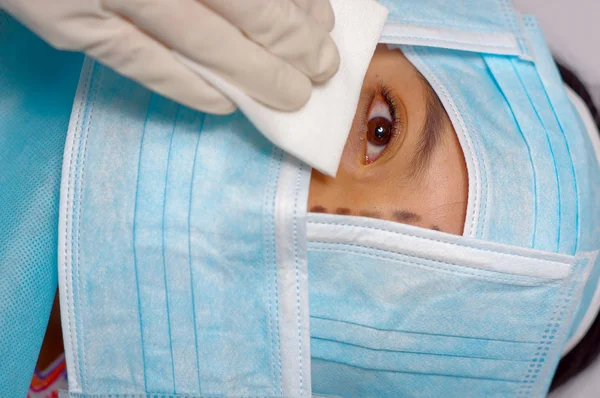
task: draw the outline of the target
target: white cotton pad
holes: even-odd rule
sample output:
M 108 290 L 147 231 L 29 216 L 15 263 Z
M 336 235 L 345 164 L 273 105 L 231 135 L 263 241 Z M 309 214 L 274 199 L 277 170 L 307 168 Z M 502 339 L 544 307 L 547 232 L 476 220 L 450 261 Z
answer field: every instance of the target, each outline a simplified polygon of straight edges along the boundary
M 336 175 L 341 157 L 354 117 L 364 77 L 377 44 L 388 13 L 387 9 L 374 0 L 331 0 L 335 16 L 335 27 L 331 34 L 339 50 L 341 60 L 339 72 L 325 84 L 314 86 L 311 98 L 299 111 L 287 112 L 275 110 L 256 101 L 206 68 L 178 54 L 186 65 L 202 76 L 231 99 L 262 134 L 279 147 L 318 170 L 330 176 Z

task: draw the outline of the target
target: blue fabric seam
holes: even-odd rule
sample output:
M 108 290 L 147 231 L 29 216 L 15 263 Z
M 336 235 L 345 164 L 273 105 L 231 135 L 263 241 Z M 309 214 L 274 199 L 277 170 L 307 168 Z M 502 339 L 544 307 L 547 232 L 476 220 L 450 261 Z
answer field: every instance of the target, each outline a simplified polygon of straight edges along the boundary
M 370 351 L 390 353 L 407 354 L 425 355 L 468 359 L 497 361 L 514 362 L 530 362 L 530 359 L 515 359 L 497 358 L 477 356 L 470 356 L 450 354 L 440 353 L 436 353 L 413 351 L 384 348 L 375 348 L 364 345 L 323 337 L 311 336 L 311 339 L 318 340 L 351 346 Z
M 324 358 L 316 356 L 312 358 L 319 360 L 327 362 L 335 363 L 346 366 L 363 370 L 369 371 L 386 373 L 418 375 L 425 376 L 446 377 L 467 379 L 482 380 L 494 381 L 499 382 L 520 383 L 520 380 L 485 377 L 481 377 L 465 375 L 448 374 L 427 372 L 404 371 L 400 370 L 395 370 L 372 368 L 355 365 L 339 361 Z
M 483 248 L 459 242 L 447 242 L 443 240 L 425 237 L 403 232 L 397 232 L 392 230 L 364 225 L 358 225 L 349 223 L 316 221 L 309 221 L 308 224 L 323 225 L 342 226 L 360 228 L 368 229 L 390 233 L 401 236 L 407 236 L 428 241 L 453 245 L 476 250 L 521 258 L 526 258 L 548 263 L 559 263 L 571 268 L 570 264 L 562 261 L 541 259 L 542 258 L 537 258 L 533 255 L 509 253 L 496 250 Z M 562 255 L 567 256 L 573 257 L 573 255 Z
M 177 393 L 175 374 L 173 349 L 171 327 L 171 322 L 169 300 L 169 292 L 166 267 L 165 244 L 165 217 L 167 202 L 167 190 L 171 157 L 172 145 L 178 118 L 181 110 L 181 105 L 178 105 L 174 118 L 172 130 L 169 141 L 169 147 L 167 157 L 167 163 L 165 172 L 163 196 L 162 222 L 161 227 L 161 239 L 162 251 L 161 251 L 163 266 L 163 277 L 165 292 L 165 301 L 167 316 L 167 327 L 169 338 L 169 344 L 171 359 L 171 365 L 173 385 L 173 394 Z
M 539 217 L 538 212 L 538 200 L 541 200 L 537 196 L 537 182 L 535 166 L 532 157 L 530 144 L 523 131 L 523 129 L 515 111 L 512 103 L 509 99 L 504 89 L 504 85 L 499 81 L 499 76 L 494 71 L 496 67 L 490 65 L 490 62 L 511 62 L 498 57 L 484 56 L 484 61 L 492 79 L 505 100 L 511 112 L 513 119 L 526 147 L 531 167 L 532 175 L 532 185 L 534 201 L 534 213 L 533 228 L 531 240 L 531 248 L 536 248 L 537 221 Z
M 194 331 L 195 352 L 196 358 L 197 378 L 199 393 L 202 394 L 200 370 L 200 364 L 198 342 L 197 324 L 195 302 L 195 289 L 194 274 L 192 264 L 191 233 L 191 218 L 193 198 L 194 179 L 195 174 L 198 150 L 202 131 L 204 127 L 204 123 L 207 115 L 203 113 L 199 116 L 201 118 L 194 155 L 192 167 L 192 171 L 189 196 L 188 215 L 188 265 L 189 269 L 191 290 Z
M 579 231 L 580 218 L 579 205 L 580 207 L 578 191 L 579 193 L 579 184 L 577 180 L 577 174 L 576 174 L 569 142 L 568 141 L 562 121 L 557 117 L 562 132 L 564 137 L 571 165 L 575 190 L 576 193 L 575 198 L 576 217 L 575 222 L 576 223 L 575 228 L 577 231 L 575 245 L 575 250 L 577 250 L 579 243 L 579 239 L 580 229 Z
M 477 160 L 481 181 L 481 197 L 479 198 L 480 204 L 480 210 L 478 218 L 477 231 L 477 236 L 480 240 L 484 238 L 484 230 L 487 226 L 487 211 L 491 193 L 489 178 L 488 166 L 489 159 L 483 143 L 479 134 L 471 134 L 475 129 L 470 112 L 465 112 L 464 116 L 467 132 L 471 138 L 474 138 L 475 145 L 483 161 Z M 461 96 L 458 96 L 454 91 L 454 97 L 456 97 L 458 102 L 457 106 L 464 110 L 466 106 Z
M 527 95 L 530 103 L 540 123 L 544 129 L 545 134 L 547 143 L 551 153 L 553 163 L 555 179 L 556 180 L 557 190 L 558 216 L 558 235 L 557 240 L 556 247 L 555 251 L 559 253 L 561 233 L 561 213 L 560 188 L 560 184 L 554 150 L 551 143 L 549 136 L 548 131 L 543 120 L 536 107 L 529 95 Z M 520 75 L 517 70 L 513 59 L 511 63 L 516 74 L 522 86 L 527 94 L 527 89 Z
M 282 153 L 276 146 L 272 147 L 269 166 L 267 186 L 265 191 L 264 204 L 264 220 L 263 239 L 266 246 L 264 250 L 267 285 L 267 298 L 269 322 L 268 333 L 269 343 L 270 341 L 272 387 L 274 392 L 277 391 L 282 395 L 281 372 L 281 364 L 279 343 L 278 320 L 277 275 L 277 267 L 275 251 L 275 204 L 276 192 Z M 276 363 L 275 350 L 279 359 L 278 365 Z M 276 370 L 277 365 L 279 370 Z
M 496 271 L 489 271 L 441 261 L 438 260 L 426 259 L 426 261 L 433 262 L 441 265 L 435 266 L 419 263 L 402 258 L 396 257 L 410 257 L 404 254 L 401 254 L 380 249 L 376 249 L 366 246 L 341 243 L 319 242 L 311 241 L 320 244 L 339 246 L 345 246 L 344 248 L 328 247 L 321 247 L 313 249 L 316 251 L 324 251 L 346 253 L 350 252 L 356 254 L 395 261 L 421 268 L 446 271 L 455 274 L 473 277 L 502 284 L 521 286 L 539 286 L 549 284 L 556 283 L 556 280 L 510 274 L 506 274 L 508 277 L 501 277 L 487 276 L 479 273 L 479 272 L 488 273 L 499 273 Z M 360 252 L 360 250 L 352 249 L 353 247 L 386 253 L 386 255 L 381 254 Z M 462 270 L 458 270 L 446 267 L 444 265 L 470 269 L 478 272 L 474 272 Z M 524 280 L 532 280 L 529 282 Z
M 293 225 L 293 234 L 294 256 L 295 267 L 296 285 L 297 315 L 298 336 L 299 362 L 300 391 L 300 395 L 303 395 L 303 387 L 302 350 L 302 337 L 300 301 L 300 293 L 298 249 L 297 228 L 297 213 L 300 179 L 302 175 L 303 163 L 301 163 L 298 169 L 296 179 L 296 184 L 294 198 Z
M 137 236 L 136 232 L 137 226 L 137 217 L 139 190 L 140 184 L 141 166 L 143 151 L 144 139 L 146 134 L 152 98 L 155 94 L 151 94 L 149 98 L 140 145 L 138 161 L 138 169 L 136 185 L 135 203 L 134 207 L 133 224 L 133 251 L 134 263 L 135 279 L 137 295 L 140 330 L 140 336 L 142 345 L 141 349 L 143 368 L 144 366 L 144 388 L 146 392 L 148 390 L 147 385 L 145 352 L 143 318 L 142 314 L 140 293 L 139 274 L 137 258 L 137 251 L 136 246 Z
M 274 392 L 276 388 L 274 340 L 274 335 L 273 331 L 274 327 L 273 299 L 273 286 L 271 271 L 272 261 L 270 257 L 271 253 L 272 242 L 271 238 L 274 234 L 271 221 L 273 210 L 270 206 L 271 202 L 270 199 L 273 191 L 272 182 L 275 149 L 274 145 L 270 154 L 269 169 L 267 173 L 267 182 L 263 200 L 263 226 L 261 230 L 264 247 L 264 251 L 265 277 L 267 285 L 265 298 L 267 302 L 267 337 L 270 354 L 271 386 Z
M 356 322 L 335 319 L 317 315 L 312 315 L 309 317 L 329 322 L 347 324 L 364 328 L 382 332 L 391 332 L 400 333 L 421 335 L 462 339 L 473 340 L 490 341 L 506 343 L 528 344 L 535 345 L 540 343 L 537 341 L 527 341 L 503 339 L 488 338 L 482 337 L 474 337 L 455 335 L 411 331 L 392 329 L 378 328 L 361 324 Z
M 275 295 L 274 293 L 275 301 L 275 307 L 276 331 L 278 342 L 277 342 L 279 377 L 279 390 L 281 395 L 283 395 L 282 374 L 282 370 L 281 349 L 279 340 L 281 336 L 279 318 L 279 293 L 277 269 L 276 248 L 276 237 L 274 237 L 273 246 L 274 268 L 273 272 Z M 283 151 L 277 147 L 278 156 L 274 188 L 273 203 L 273 211 L 275 211 L 276 191 L 279 184 L 280 175 L 283 158 Z M 273 224 L 275 227 L 275 217 L 273 217 Z
M 543 87 L 547 98 L 559 124 L 565 143 L 571 166 L 571 170 L 573 177 L 573 183 L 575 188 L 575 192 L 579 193 L 579 183 L 578 183 L 569 142 L 564 124 L 555 108 L 555 104 L 549 92 L 548 91 L 547 84 L 545 84 L 537 64 L 535 65 L 542 82 Z M 576 212 L 575 227 L 577 231 L 575 245 L 575 251 L 576 253 L 579 242 L 579 233 L 580 235 L 579 226 L 580 222 L 579 201 L 579 197 L 577 193 L 575 196 L 575 206 Z M 548 72 L 552 75 L 550 77 L 557 81 L 562 81 L 558 69 L 551 59 Z M 561 87 L 562 91 L 556 94 L 561 96 L 563 101 L 570 103 L 565 90 Z M 530 22 L 532 27 L 538 30 L 538 34 L 541 36 L 537 22 L 532 18 Z M 572 110 L 568 110 L 569 113 Z
M 391 33 L 385 33 L 385 37 L 398 38 L 415 39 L 419 40 L 428 41 L 436 43 L 445 43 L 461 45 L 475 46 L 487 48 L 497 48 L 502 50 L 514 48 L 514 46 L 509 45 L 495 44 L 490 46 L 483 42 L 473 41 L 469 41 L 454 39 L 448 39 L 434 38 L 419 36 L 415 36 L 407 34 Z
M 507 33 L 504 26 L 500 28 L 496 27 L 491 27 L 491 29 L 489 25 L 480 25 L 469 23 L 464 23 L 454 24 L 447 21 L 442 21 L 438 19 L 419 19 L 411 17 L 409 18 L 399 17 L 395 16 L 391 16 L 387 23 L 408 24 L 413 24 L 418 26 L 422 23 L 429 24 L 434 23 L 443 25 L 435 28 L 441 27 L 442 29 L 459 30 L 465 27 L 470 28 L 475 30 L 475 32 L 468 32 L 471 33 L 486 33 L 481 31 L 481 29 L 487 29 L 491 33 Z M 423 26 L 422 25 L 419 27 L 432 28 L 431 25 Z
M 91 61 L 86 72 L 86 77 L 83 83 L 84 90 L 81 96 L 72 137 L 71 138 L 71 149 L 69 157 L 69 166 L 67 178 L 68 178 L 66 198 L 65 210 L 64 255 L 64 260 L 65 268 L 68 268 L 68 247 L 67 243 L 70 237 L 68 235 L 68 227 L 70 224 L 72 229 L 72 218 L 69 218 L 70 213 L 73 211 L 72 206 L 73 203 L 71 191 L 75 174 L 73 167 L 73 160 L 76 149 L 75 145 L 77 140 L 81 133 L 81 117 L 85 108 L 87 99 L 89 95 L 93 62 Z M 73 301 L 69 299 L 69 284 L 65 283 L 66 307 L 67 326 L 70 343 L 74 341 L 72 329 L 71 312 L 75 313 Z M 71 348 L 73 359 L 78 362 L 78 352 L 75 352 L 74 347 Z M 71 264 L 71 285 L 72 283 L 72 268 L 73 264 Z M 73 367 L 79 370 L 76 362 Z M 81 383 L 81 376 L 78 378 Z
M 92 121 L 94 113 L 97 94 L 100 88 L 100 84 L 103 70 L 95 61 L 93 64 L 92 80 L 90 84 L 89 97 L 87 103 L 90 107 L 89 115 L 87 115 L 86 127 L 83 131 L 83 143 L 78 143 L 84 147 L 78 149 L 78 160 L 80 156 L 81 168 L 78 179 L 76 170 L 76 181 L 79 182 L 77 192 L 78 199 L 77 204 L 77 227 L 72 229 L 78 231 L 73 243 L 77 243 L 77 294 L 79 297 L 79 290 L 82 285 L 81 268 L 81 247 L 80 243 L 83 194 L 84 190 L 83 186 L 85 181 L 85 167 L 87 159 L 88 143 Z M 87 383 L 87 379 L 86 375 L 87 371 L 87 361 L 85 345 L 85 336 L 81 336 L 78 340 L 79 348 L 81 377 L 80 382 L 81 388 L 85 390 Z M 79 311 L 79 315 L 80 330 L 84 330 L 84 318 L 80 307 Z M 80 296 L 77 302 L 81 305 L 81 300 Z

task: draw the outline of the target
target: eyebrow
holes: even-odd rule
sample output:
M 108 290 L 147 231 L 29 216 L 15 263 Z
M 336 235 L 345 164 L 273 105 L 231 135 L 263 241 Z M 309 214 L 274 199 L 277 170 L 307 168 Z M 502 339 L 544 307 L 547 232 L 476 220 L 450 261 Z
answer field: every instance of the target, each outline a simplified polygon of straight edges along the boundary
M 417 222 L 421 220 L 421 216 L 413 212 L 403 210 L 399 211 L 395 211 L 392 216 L 399 222 L 406 223 Z
M 422 176 L 428 165 L 432 154 L 443 138 L 444 128 L 448 122 L 448 118 L 444 108 L 441 102 L 431 86 L 423 76 L 419 72 L 419 76 L 425 92 L 425 102 L 426 109 L 425 122 L 420 132 L 420 137 L 417 143 L 414 159 L 412 163 L 411 177 L 418 177 Z
M 374 218 L 381 218 L 381 213 L 377 211 L 367 210 L 361 210 L 359 213 L 360 216 Z
M 336 214 L 345 215 L 349 215 L 352 213 L 351 209 L 343 207 L 339 208 L 338 207 L 335 211 Z

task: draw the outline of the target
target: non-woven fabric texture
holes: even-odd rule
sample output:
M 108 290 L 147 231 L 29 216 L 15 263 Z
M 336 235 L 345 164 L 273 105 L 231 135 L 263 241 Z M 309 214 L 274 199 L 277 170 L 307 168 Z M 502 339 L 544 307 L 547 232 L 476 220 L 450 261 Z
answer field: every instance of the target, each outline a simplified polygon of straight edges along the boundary
M 6 398 L 26 396 L 45 332 L 57 284 L 57 234 L 60 176 L 64 145 L 72 103 L 81 68 L 82 58 L 80 54 L 60 52 L 52 48 L 0 10 L 0 236 L 0 397 Z
M 59 289 L 70 395 L 74 397 L 114 397 L 152 396 L 311 397 L 310 351 L 306 251 L 303 246 L 310 168 L 274 146 L 239 112 L 226 116 L 206 115 L 181 106 L 154 93 L 86 58 L 65 145 L 59 217 Z
M 498 244 L 387 221 L 351 216 L 308 214 L 308 247 L 313 392 L 348 397 L 544 397 L 558 359 L 592 261 L 588 255 L 569 256 Z
M 354 116 L 359 97 L 363 79 L 378 41 L 388 13 L 386 8 L 373 0 L 331 0 L 336 19 L 336 25 L 331 34 L 339 49 L 341 61 L 340 68 L 336 75 L 326 83 L 314 87 L 311 98 L 303 108 L 294 112 L 284 112 L 275 110 L 256 101 L 208 69 L 180 56 L 188 66 L 201 75 L 232 99 L 248 119 L 274 144 L 311 166 L 328 175 L 335 176 Z

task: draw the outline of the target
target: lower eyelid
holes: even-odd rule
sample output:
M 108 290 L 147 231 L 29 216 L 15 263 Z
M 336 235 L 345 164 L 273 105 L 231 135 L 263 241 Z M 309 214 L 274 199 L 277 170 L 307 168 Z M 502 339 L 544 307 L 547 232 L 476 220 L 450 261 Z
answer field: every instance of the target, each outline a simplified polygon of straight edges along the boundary
M 365 154 L 365 164 L 370 164 L 376 161 L 381 155 L 385 150 L 387 146 L 387 144 L 382 146 L 377 146 L 367 141 L 366 143 Z

